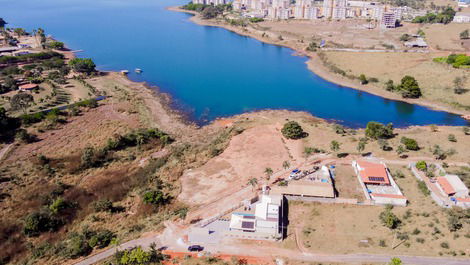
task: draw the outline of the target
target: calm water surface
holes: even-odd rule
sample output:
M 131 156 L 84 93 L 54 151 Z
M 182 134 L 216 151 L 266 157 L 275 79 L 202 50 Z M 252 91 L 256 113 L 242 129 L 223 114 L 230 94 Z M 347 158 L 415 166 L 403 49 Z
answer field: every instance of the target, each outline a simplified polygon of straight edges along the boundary
M 14 27 L 23 27 L 29 30 L 40 27 L 75 50 L 83 50 L 78 56 L 93 58 L 101 70 L 144 69 L 143 75 L 131 73 L 130 78 L 137 81 L 145 81 L 172 95 L 175 100 L 175 106 L 187 112 L 191 118 L 201 124 L 219 117 L 250 111 L 269 108 L 307 111 L 318 117 L 335 120 L 352 127 L 364 126 L 369 121 L 392 122 L 396 126 L 432 124 L 462 125 L 467 123 L 457 115 L 432 110 L 419 106 L 386 99 L 339 86 L 325 81 L 308 70 L 305 64 L 307 58 L 292 56 L 293 50 L 262 43 L 256 40 L 240 36 L 220 28 L 199 26 L 188 21 L 190 15 L 168 11 L 165 7 L 185 4 L 186 0 L 0 0 L 0 15 Z

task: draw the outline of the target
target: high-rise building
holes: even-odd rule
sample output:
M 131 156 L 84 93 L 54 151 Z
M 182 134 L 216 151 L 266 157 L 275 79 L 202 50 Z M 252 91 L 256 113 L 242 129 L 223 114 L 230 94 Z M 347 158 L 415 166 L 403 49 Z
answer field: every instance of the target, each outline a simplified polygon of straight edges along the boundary
M 397 19 L 396 14 L 393 12 L 383 12 L 380 24 L 383 28 L 395 28 Z
M 347 7 L 348 1 L 346 0 L 324 0 L 323 7 L 323 11 L 322 15 L 326 18 L 339 19 L 345 19 L 347 14 Z

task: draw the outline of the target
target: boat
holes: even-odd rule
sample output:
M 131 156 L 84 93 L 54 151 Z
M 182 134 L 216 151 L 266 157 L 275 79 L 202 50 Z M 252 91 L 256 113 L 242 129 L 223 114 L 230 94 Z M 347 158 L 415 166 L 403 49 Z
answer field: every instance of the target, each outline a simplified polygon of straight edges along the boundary
M 142 73 L 143 72 L 142 69 L 138 68 L 136 68 L 135 71 L 137 73 Z
M 127 70 L 121 70 L 121 74 L 126 75 L 130 72 Z
M 462 116 L 462 118 L 467 120 L 470 121 L 470 115 L 466 115 Z

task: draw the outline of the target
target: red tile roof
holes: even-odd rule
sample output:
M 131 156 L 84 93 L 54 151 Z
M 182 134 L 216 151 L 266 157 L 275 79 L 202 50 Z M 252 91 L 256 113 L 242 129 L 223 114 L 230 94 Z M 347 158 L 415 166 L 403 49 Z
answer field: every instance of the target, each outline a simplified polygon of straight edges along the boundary
M 383 184 L 390 185 L 390 182 L 385 166 L 382 164 L 373 163 L 365 161 L 357 161 L 358 165 L 364 170 L 360 170 L 359 173 L 364 183 L 369 184 Z
M 455 194 L 455 190 L 445 177 L 438 177 L 437 180 L 438 183 L 447 195 L 450 195 Z
M 457 201 L 462 202 L 470 202 L 470 198 L 456 198 Z

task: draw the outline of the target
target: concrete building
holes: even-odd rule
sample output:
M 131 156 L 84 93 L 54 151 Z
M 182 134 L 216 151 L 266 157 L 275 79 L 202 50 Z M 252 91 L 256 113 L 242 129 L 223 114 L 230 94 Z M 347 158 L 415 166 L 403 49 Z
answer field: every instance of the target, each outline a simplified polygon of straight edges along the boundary
M 283 199 L 282 195 L 262 195 L 259 201 L 254 205 L 254 212 L 236 212 L 232 213 L 229 228 L 229 232 L 228 230 L 225 235 L 240 238 L 259 239 L 274 240 L 282 238 L 282 225 Z
M 308 20 L 316 19 L 318 18 L 319 10 L 318 8 L 314 6 L 314 1 L 312 0 L 301 0 L 297 1 L 293 9 L 293 17 L 297 19 L 310 19 Z
M 215 5 L 219 5 L 226 4 L 227 2 L 227 0 L 193 0 L 192 2 L 195 4 L 200 4 L 211 5 L 209 4 Z
M 456 23 L 470 23 L 470 12 L 457 12 L 455 16 L 454 17 L 453 22 Z

